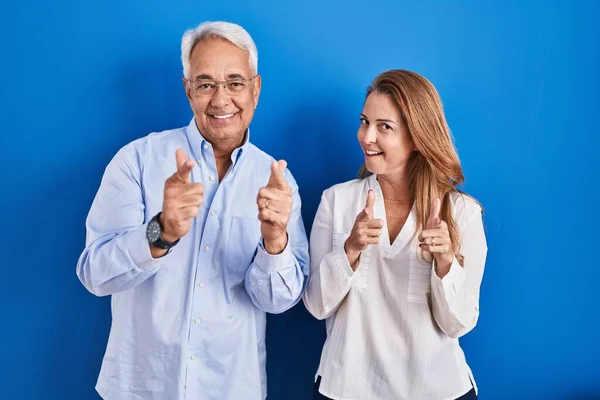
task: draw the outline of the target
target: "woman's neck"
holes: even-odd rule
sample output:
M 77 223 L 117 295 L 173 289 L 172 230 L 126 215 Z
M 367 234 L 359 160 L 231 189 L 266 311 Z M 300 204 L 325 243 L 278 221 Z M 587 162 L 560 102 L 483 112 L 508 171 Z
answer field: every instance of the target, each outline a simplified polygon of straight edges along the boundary
M 395 176 L 382 174 L 384 175 L 377 175 L 378 181 L 382 190 L 383 196 L 385 200 L 395 203 L 409 203 L 411 198 L 410 193 L 410 188 L 408 180 L 406 176 Z

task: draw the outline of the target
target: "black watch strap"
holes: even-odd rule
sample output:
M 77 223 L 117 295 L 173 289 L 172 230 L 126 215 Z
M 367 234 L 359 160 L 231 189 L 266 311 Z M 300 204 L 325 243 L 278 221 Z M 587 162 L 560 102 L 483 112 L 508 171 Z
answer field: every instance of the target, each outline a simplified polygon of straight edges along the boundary
M 161 224 L 159 218 L 161 213 L 160 211 L 157 215 L 152 218 L 148 224 L 147 233 L 147 238 L 150 244 L 158 248 L 167 250 L 173 247 L 178 243 L 180 239 L 176 240 L 175 242 L 171 242 L 165 241 L 162 237 L 163 228 Z

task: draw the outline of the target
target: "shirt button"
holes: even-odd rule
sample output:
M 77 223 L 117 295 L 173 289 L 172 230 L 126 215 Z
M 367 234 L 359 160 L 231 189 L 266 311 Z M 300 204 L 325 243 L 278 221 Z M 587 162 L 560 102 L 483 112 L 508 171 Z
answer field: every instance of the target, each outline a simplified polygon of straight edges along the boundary
M 201 159 L 197 159 L 197 163 L 200 167 L 201 163 Z
M 205 246 L 204 249 L 207 253 L 210 249 L 209 246 Z
M 209 180 L 211 181 L 214 181 L 215 177 L 214 179 L 214 176 L 210 175 L 212 176 L 209 176 Z
M 212 210 L 210 213 L 210 216 L 214 216 L 215 214 L 214 210 L 213 212 Z
M 194 355 L 193 354 L 190 358 L 192 359 L 190 360 L 196 360 L 196 356 Z
M 197 285 L 201 288 L 203 288 L 205 286 L 204 282 L 201 282 Z
M 194 321 L 194 322 L 196 325 L 200 324 L 201 320 L 198 318 L 197 317 Z
M 208 144 L 204 144 L 203 148 L 204 146 L 204 149 L 208 149 L 209 145 L 208 147 Z

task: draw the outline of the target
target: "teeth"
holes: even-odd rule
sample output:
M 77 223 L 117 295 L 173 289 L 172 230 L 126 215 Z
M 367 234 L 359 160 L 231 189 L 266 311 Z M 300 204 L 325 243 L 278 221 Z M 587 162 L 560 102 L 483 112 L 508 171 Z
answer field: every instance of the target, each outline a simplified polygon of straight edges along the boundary
M 213 115 L 214 118 L 220 119 L 224 119 L 232 117 L 235 114 L 233 113 L 229 114 L 221 115 Z
M 369 155 L 377 155 L 382 154 L 382 152 L 368 151 L 366 151 L 366 154 Z

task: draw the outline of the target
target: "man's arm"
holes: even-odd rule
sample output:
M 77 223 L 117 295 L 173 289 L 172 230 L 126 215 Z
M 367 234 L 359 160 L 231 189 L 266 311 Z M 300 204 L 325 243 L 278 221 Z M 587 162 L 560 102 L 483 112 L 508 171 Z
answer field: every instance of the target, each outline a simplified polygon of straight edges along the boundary
M 149 243 L 146 234 L 147 224 L 144 223 L 145 207 L 142 194 L 140 164 L 133 148 L 129 145 L 122 149 L 113 159 L 107 168 L 100 187 L 87 219 L 87 234 L 86 247 L 79 260 L 77 267 L 77 273 L 80 280 L 91 293 L 100 296 L 108 295 L 135 287 L 156 273 L 168 257 L 167 250 L 157 248 Z M 191 220 L 197 216 L 199 208 L 203 201 L 203 186 L 199 183 L 192 183 L 189 176 L 195 162 L 188 160 L 184 151 L 179 148 L 176 153 L 177 170 L 165 183 L 162 212 L 160 216 L 161 234 L 162 239 L 168 242 L 175 242 L 189 232 L 192 224 Z
M 266 188 L 261 189 L 257 200 L 259 207 L 259 215 L 263 240 L 259 245 L 253 262 L 247 272 L 245 282 L 245 287 L 255 306 L 266 312 L 273 313 L 281 313 L 295 305 L 300 299 L 306 287 L 309 271 L 308 242 L 301 214 L 301 201 L 296 183 L 290 173 L 285 179 L 285 163 L 280 161 L 278 165 L 272 167 L 271 178 Z
M 77 275 L 84 286 L 92 293 L 98 296 L 105 296 L 137 286 L 153 275 L 161 267 L 164 258 L 153 259 L 146 236 L 146 224 L 144 224 L 144 204 L 142 199 L 140 167 L 132 146 L 128 145 L 121 149 L 110 162 L 106 169 L 100 186 L 92 205 L 86 221 L 87 234 L 85 248 L 79 259 L 77 266 Z

